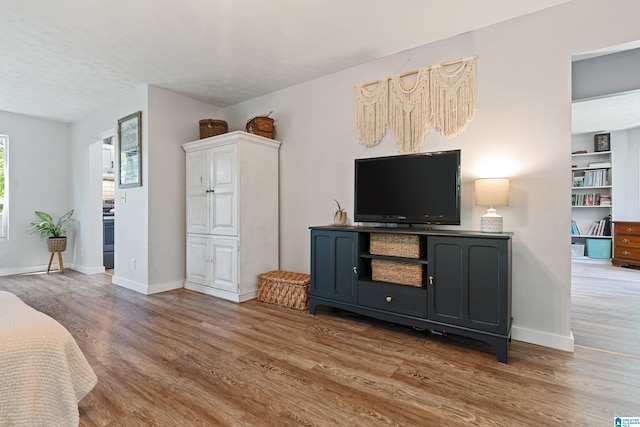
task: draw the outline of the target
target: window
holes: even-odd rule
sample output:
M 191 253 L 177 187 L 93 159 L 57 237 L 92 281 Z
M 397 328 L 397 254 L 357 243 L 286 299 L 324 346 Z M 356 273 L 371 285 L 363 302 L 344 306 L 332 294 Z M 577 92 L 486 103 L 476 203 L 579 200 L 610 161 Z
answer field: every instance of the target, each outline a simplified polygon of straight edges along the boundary
M 5 135 L 0 135 L 0 237 L 7 237 L 8 212 L 8 141 L 8 137 Z

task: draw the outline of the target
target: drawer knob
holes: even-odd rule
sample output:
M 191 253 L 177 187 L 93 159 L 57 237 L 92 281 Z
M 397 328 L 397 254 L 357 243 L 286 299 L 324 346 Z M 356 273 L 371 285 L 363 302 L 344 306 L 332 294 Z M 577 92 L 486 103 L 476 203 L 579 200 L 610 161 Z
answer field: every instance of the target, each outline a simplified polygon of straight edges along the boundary
M 621 240 L 623 241 L 621 242 L 628 243 L 629 241 L 629 239 L 625 238 Z
M 629 227 L 626 231 L 629 232 L 634 232 L 634 228 Z
M 631 253 L 631 252 L 625 250 L 625 251 L 622 252 L 622 254 L 627 256 L 632 254 Z
M 387 302 L 391 302 L 392 301 L 392 297 L 391 296 L 387 296 L 386 299 Z

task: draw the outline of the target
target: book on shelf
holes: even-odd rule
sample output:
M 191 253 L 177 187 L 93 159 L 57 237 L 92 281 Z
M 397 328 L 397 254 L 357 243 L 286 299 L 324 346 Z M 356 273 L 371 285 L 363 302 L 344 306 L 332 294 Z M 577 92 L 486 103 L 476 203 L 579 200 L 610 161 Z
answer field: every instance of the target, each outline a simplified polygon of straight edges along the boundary
M 571 206 L 585 207 L 602 206 L 611 206 L 611 194 L 602 194 L 598 192 L 594 193 L 590 193 L 572 194 Z
M 587 235 L 596 236 L 611 236 L 611 218 L 612 217 L 608 216 L 601 219 L 593 222 Z
M 597 169 L 593 170 L 589 170 L 585 171 L 583 176 L 575 175 L 578 173 L 574 171 L 573 182 L 573 187 L 596 187 L 607 186 L 611 185 L 610 173 L 610 169 Z M 582 181 L 582 184 L 579 183 Z
M 598 167 L 607 168 L 612 166 L 612 163 L 610 162 L 591 162 L 590 164 L 589 162 L 589 167 Z
M 574 235 L 580 235 L 582 234 L 580 228 L 575 220 L 572 219 L 571 224 L 571 234 Z

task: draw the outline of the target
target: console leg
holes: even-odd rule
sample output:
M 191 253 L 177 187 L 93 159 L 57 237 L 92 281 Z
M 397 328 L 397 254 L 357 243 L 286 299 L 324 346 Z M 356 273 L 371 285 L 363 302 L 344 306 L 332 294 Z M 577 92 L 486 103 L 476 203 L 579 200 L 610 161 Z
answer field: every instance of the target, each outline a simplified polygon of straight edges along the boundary
M 492 345 L 496 353 L 498 362 L 508 364 L 508 345 L 509 339 L 501 339 L 503 340 L 498 340 Z

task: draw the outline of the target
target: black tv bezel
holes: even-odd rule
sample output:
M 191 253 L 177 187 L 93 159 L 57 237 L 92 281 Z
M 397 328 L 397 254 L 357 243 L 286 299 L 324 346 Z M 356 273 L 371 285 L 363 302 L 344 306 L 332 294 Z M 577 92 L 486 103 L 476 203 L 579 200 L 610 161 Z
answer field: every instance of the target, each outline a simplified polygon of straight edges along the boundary
M 412 224 L 441 225 L 461 225 L 461 149 L 450 150 L 401 155 L 386 156 L 355 159 L 354 164 L 354 221 L 358 222 L 411 225 Z M 398 159 L 403 158 L 422 156 L 431 156 L 450 155 L 455 153 L 457 162 L 456 191 L 456 215 L 435 215 L 431 216 L 423 215 L 406 216 L 402 215 L 364 214 L 358 213 L 358 163 L 362 162 Z

